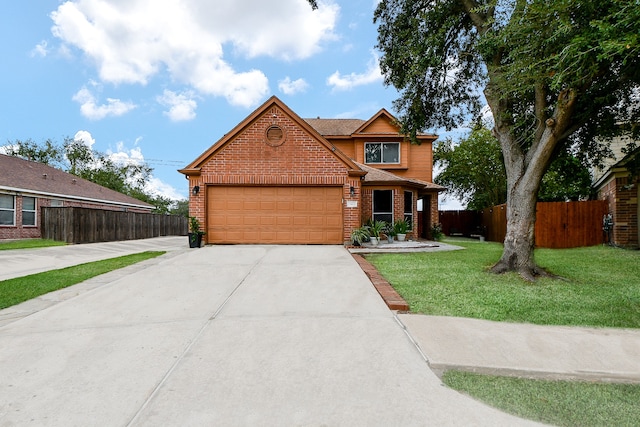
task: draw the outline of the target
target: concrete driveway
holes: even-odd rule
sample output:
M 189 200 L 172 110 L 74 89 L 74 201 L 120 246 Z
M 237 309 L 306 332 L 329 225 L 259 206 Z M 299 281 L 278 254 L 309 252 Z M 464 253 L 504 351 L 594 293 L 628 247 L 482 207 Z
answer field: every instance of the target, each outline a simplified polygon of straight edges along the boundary
M 498 426 L 535 425 L 492 409 L 443 386 L 391 311 L 390 312 L 351 256 L 342 246 L 214 246 L 193 250 L 178 251 L 116 274 L 112 279 L 52 306 L 0 327 L 0 426 L 19 425 L 78 426 L 200 426 L 207 425 L 236 426 L 370 426 L 477 425 Z

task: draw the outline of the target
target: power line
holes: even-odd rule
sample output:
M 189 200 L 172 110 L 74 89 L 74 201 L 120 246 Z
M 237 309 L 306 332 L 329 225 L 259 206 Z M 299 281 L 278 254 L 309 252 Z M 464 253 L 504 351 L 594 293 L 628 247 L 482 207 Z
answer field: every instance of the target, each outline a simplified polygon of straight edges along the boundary
M 183 166 L 187 164 L 187 162 L 175 160 L 157 159 L 150 159 L 144 158 L 144 162 L 152 165 L 171 166 Z

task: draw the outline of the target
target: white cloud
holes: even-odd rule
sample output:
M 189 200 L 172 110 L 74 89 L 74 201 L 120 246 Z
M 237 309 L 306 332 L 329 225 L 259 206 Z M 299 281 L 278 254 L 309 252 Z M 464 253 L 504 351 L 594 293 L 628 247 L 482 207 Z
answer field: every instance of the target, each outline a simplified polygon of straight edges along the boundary
M 69 0 L 61 4 L 51 15 L 53 22 L 52 32 L 63 44 L 77 48 L 95 64 L 102 81 L 113 83 L 145 84 L 158 73 L 166 71 L 174 81 L 191 86 L 203 94 L 225 97 L 230 104 L 249 107 L 258 103 L 269 91 L 267 76 L 260 70 L 236 71 L 226 58 L 241 55 L 247 58 L 266 56 L 292 61 L 309 57 L 319 51 L 323 42 L 335 38 L 334 31 L 340 7 L 332 0 L 326 0 L 315 12 L 305 0 L 280 0 L 276 2 L 267 2 L 260 0 L 211 1 L 207 0 L 164 0 L 161 6 L 154 0 Z
M 297 93 L 305 92 L 309 85 L 305 80 L 301 78 L 293 81 L 288 76 L 284 79 L 278 82 L 278 86 L 281 92 L 287 95 L 293 95 Z
M 157 97 L 157 101 L 164 106 L 169 107 L 169 110 L 164 112 L 172 121 L 186 121 L 194 119 L 196 115 L 195 111 L 197 107 L 197 102 L 193 99 L 195 95 L 192 91 L 187 91 L 179 94 L 169 90 L 165 90 L 162 95 Z
M 42 57 L 46 57 L 48 53 L 48 42 L 45 40 L 43 40 L 33 48 L 31 52 L 31 57 L 39 56 Z
M 8 150 L 13 150 L 18 148 L 18 145 L 11 144 L 7 144 L 7 145 L 0 146 L 0 154 L 3 154 L 8 155 L 6 154 L 10 151 Z
M 74 95 L 72 99 L 81 105 L 80 109 L 82 115 L 91 120 L 99 120 L 109 116 L 120 116 L 136 108 L 136 105 L 130 102 L 124 102 L 118 99 L 108 98 L 106 104 L 99 105 L 96 98 L 88 88 L 84 87 Z
M 116 152 L 110 149 L 106 151 L 108 158 L 117 164 L 123 165 L 130 164 L 136 165 L 140 165 L 144 163 L 144 157 L 140 147 L 135 147 L 131 149 L 126 149 L 123 142 L 118 142 L 116 145 Z
M 372 52 L 372 59 L 369 61 L 367 69 L 364 73 L 353 73 L 343 76 L 338 70 L 327 79 L 327 84 L 333 87 L 333 90 L 349 90 L 355 87 L 379 82 L 383 80 L 383 77 L 380 68 L 378 55 L 374 52 Z
M 115 150 L 107 150 L 106 154 L 110 160 L 117 164 L 122 165 L 132 164 L 133 165 L 141 165 L 145 163 L 145 159 L 141 148 L 137 146 L 128 149 L 123 142 L 117 142 Z M 151 174 L 147 179 L 145 183 L 144 190 L 149 193 L 166 197 L 173 200 L 184 199 L 184 195 L 172 186 L 164 182 Z M 136 143 L 141 139 L 137 139 Z
M 95 143 L 95 139 L 92 136 L 90 132 L 83 130 L 79 130 L 74 136 L 74 141 L 81 141 L 91 149 Z
M 185 199 L 185 196 L 171 185 L 164 182 L 157 178 L 152 176 L 146 183 L 145 190 L 156 195 L 166 197 L 172 200 L 180 200 Z

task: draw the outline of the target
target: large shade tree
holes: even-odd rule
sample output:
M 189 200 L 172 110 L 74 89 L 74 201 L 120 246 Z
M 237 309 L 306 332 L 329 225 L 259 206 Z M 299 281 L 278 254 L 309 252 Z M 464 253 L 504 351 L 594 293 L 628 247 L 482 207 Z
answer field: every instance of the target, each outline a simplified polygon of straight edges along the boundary
M 454 196 L 466 204 L 466 209 L 480 210 L 507 202 L 507 182 L 505 169 L 499 142 L 492 134 L 490 129 L 479 123 L 470 132 L 456 143 L 450 137 L 435 143 L 433 153 L 434 166 L 440 171 L 433 181 L 447 188 L 444 194 Z M 561 149 L 551 163 L 543 177 L 538 195 L 538 201 L 548 202 L 557 201 L 582 200 L 588 198 L 592 193 L 591 178 L 588 167 L 574 153 Z
M 502 258 L 493 268 L 494 272 L 516 271 L 529 281 L 545 272 L 536 265 L 534 258 L 534 232 L 536 200 L 542 178 L 554 155 L 568 146 L 596 161 L 607 153 L 606 141 L 618 132 L 639 132 L 632 124 L 639 123 L 640 41 L 640 0 L 381 0 L 373 17 L 378 26 L 378 48 L 382 51 L 381 66 L 386 82 L 399 90 L 401 96 L 395 103 L 404 131 L 413 136 L 426 128 L 456 127 L 477 113 L 485 100 L 491 109 L 495 124 L 492 131 L 501 146 L 507 178 L 507 230 Z

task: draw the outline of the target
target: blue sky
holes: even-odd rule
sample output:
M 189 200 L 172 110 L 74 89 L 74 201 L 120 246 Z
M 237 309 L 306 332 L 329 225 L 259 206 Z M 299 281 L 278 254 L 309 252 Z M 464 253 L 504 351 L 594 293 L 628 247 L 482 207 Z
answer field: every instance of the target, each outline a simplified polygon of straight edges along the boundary
M 39 143 L 50 138 L 62 143 L 65 137 L 79 138 L 96 150 L 108 153 L 124 161 L 146 161 L 154 169 L 151 189 L 171 198 L 187 198 L 187 180 L 176 170 L 185 166 L 219 139 L 272 95 L 276 95 L 302 117 L 345 118 L 368 118 L 383 107 L 393 112 L 392 102 L 398 95 L 394 88 L 384 86 L 375 51 L 377 32 L 372 19 L 377 0 L 320 0 L 318 10 L 312 11 L 307 0 L 165 0 L 161 2 L 150 0 L 34 0 L 21 2 L 9 2 L 0 18 L 0 54 L 4 60 L 0 70 L 0 145 L 30 138 Z M 459 204 L 450 200 L 443 206 L 456 209 Z

